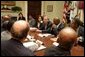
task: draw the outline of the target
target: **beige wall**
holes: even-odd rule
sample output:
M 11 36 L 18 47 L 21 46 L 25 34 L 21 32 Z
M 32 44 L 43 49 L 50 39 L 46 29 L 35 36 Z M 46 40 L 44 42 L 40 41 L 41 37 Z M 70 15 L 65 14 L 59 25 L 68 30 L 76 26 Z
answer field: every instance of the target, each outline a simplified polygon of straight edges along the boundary
M 41 15 L 45 15 L 44 14 L 48 16 L 51 21 L 54 17 L 60 17 L 58 18 L 62 19 L 63 13 L 63 9 L 64 1 L 42 1 L 41 10 Z M 28 15 L 27 17 L 28 11 L 28 2 L 26 1 L 16 1 L 16 6 L 18 6 L 22 8 L 22 12 L 26 19 L 27 20 Z M 17 16 L 18 14 L 19 13 L 9 12 L 1 12 L 1 16 L 5 15 L 10 14 L 13 16 Z M 53 12 L 47 12 L 47 5 L 53 5 Z M 80 20 L 84 22 L 83 20 L 85 19 L 83 17 L 80 17 Z M 84 12 L 82 11 L 81 11 L 82 13 Z M 12 7 L 11 5 L 10 7 Z M 80 15 L 82 16 L 82 14 Z
M 42 1 L 41 10 L 41 15 L 45 14 L 46 15 L 52 20 L 55 16 L 56 17 L 62 18 L 62 13 L 63 15 L 62 11 L 63 13 L 63 7 L 64 1 Z M 23 14 L 26 18 L 27 21 L 27 17 L 28 9 L 27 10 L 28 6 L 27 1 L 16 1 L 16 6 L 18 6 L 22 8 L 22 12 Z M 1 12 L 2 15 L 9 14 L 11 14 L 13 16 L 17 16 L 18 14 L 19 13 L 7 12 Z M 53 12 L 47 12 L 47 5 L 53 5 Z
M 63 15 L 63 9 L 64 1 L 42 1 L 42 2 L 41 15 L 45 15 L 44 14 L 48 16 L 51 20 L 55 17 L 59 17 L 61 19 Z M 47 12 L 47 5 L 53 5 L 53 12 Z
M 16 6 L 18 6 L 22 8 L 22 12 L 26 19 L 27 21 L 27 15 L 28 11 L 27 8 L 28 6 L 27 1 L 16 1 Z M 18 13 L 10 12 L 1 12 L 2 17 L 4 15 L 11 14 L 13 16 L 18 16 Z M 9 7 L 11 7 L 10 5 Z

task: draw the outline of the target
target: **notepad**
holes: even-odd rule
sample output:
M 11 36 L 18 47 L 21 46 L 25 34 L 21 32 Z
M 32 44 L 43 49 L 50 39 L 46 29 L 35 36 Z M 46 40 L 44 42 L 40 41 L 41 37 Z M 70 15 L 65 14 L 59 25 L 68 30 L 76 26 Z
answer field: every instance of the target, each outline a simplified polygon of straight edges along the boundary
M 24 45 L 24 47 L 28 48 L 32 51 L 37 51 L 47 48 L 43 45 L 37 46 L 39 45 L 34 42 L 26 42 L 22 44 Z
M 27 48 L 31 46 L 36 45 L 36 43 L 32 42 L 26 42 L 22 44 Z
M 34 42 L 25 42 L 27 43 L 23 43 L 24 47 L 28 48 L 32 51 L 34 51 L 38 49 L 39 48 L 38 44 L 37 44 Z

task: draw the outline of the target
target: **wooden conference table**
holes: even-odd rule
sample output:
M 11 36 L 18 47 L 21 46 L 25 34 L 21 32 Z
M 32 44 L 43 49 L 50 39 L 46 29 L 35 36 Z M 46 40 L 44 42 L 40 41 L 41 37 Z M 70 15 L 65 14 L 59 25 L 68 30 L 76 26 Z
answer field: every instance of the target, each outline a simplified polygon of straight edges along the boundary
M 31 31 L 30 29 L 29 34 L 29 35 L 34 36 L 35 39 L 38 40 L 42 41 L 43 42 L 45 47 L 48 48 L 52 46 L 53 45 L 53 41 L 49 39 L 54 38 L 56 38 L 52 36 L 44 37 L 39 37 L 38 35 L 39 33 L 35 31 Z M 74 46 L 71 51 L 71 56 L 84 56 L 84 47 L 77 45 L 78 46 Z M 34 53 L 36 56 L 44 56 L 44 53 L 45 49 L 37 51 Z

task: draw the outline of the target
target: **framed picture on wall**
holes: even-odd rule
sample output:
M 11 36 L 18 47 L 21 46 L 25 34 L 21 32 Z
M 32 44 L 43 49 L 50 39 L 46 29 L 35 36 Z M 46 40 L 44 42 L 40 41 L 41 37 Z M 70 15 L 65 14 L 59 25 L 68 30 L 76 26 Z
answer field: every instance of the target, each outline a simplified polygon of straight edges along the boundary
M 53 12 L 53 5 L 47 5 L 47 12 Z
M 6 5 L 11 6 L 15 6 L 15 1 L 1 1 L 1 5 Z

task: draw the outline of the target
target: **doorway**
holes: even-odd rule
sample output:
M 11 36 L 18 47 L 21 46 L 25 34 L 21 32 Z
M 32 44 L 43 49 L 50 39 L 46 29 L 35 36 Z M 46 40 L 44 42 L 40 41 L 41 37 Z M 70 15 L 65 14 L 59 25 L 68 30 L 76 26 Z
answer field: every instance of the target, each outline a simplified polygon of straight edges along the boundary
M 28 1 L 28 17 L 30 15 L 35 19 L 37 19 L 38 15 L 41 15 L 41 1 Z

